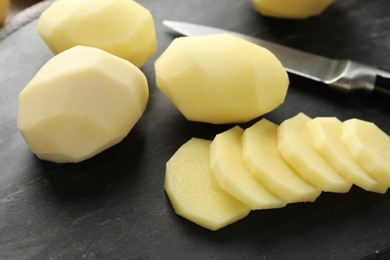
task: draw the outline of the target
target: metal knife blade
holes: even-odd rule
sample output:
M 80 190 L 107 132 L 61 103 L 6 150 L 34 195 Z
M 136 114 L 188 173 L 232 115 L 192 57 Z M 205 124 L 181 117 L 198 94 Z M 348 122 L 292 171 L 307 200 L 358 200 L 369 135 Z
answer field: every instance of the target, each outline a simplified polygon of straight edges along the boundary
M 175 32 L 185 36 L 197 36 L 221 33 L 228 33 L 248 41 L 266 48 L 272 52 L 280 61 L 288 72 L 317 81 L 324 83 L 337 89 L 349 92 L 349 91 L 362 90 L 366 92 L 376 92 L 390 96 L 390 72 L 385 71 L 369 65 L 350 60 L 342 60 L 332 59 L 314 54 L 295 49 L 247 35 L 212 27 L 189 23 L 164 20 L 163 24 Z

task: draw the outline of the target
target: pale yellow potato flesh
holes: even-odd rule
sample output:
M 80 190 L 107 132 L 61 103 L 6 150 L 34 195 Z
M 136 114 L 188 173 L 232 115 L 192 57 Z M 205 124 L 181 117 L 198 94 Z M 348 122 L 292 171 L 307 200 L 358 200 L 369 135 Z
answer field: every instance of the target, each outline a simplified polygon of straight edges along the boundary
M 353 183 L 341 177 L 317 151 L 312 142 L 309 131 L 306 124 L 311 121 L 311 118 L 300 112 L 298 115 L 284 121 L 278 128 L 278 148 L 285 160 L 305 179 L 322 190 L 329 192 L 336 192 L 341 193 L 349 191 Z
M 343 122 L 341 139 L 346 146 L 353 157 L 369 174 L 382 183 L 387 186 L 390 186 L 390 137 L 377 126 L 373 123 L 358 119 L 351 119 Z
M 387 186 L 372 177 L 355 161 L 347 148 L 341 140 L 342 128 L 343 123 L 338 119 L 334 117 L 317 117 L 310 121 L 307 125 L 313 141 L 314 145 L 317 150 L 327 161 L 333 168 L 338 173 L 347 180 L 367 191 L 377 192 L 384 194 L 387 190 Z
M 211 141 L 197 138 L 193 138 L 181 146 L 166 164 L 166 170 L 164 188 L 172 205 L 175 212 L 179 215 L 205 228 L 212 230 L 218 230 L 243 218 L 249 214 L 250 208 L 245 205 L 222 189 L 221 189 L 210 168 L 210 147 Z
M 282 207 L 289 203 L 313 201 L 320 195 L 322 190 L 334 192 L 347 192 L 354 183 L 366 190 L 385 194 L 388 186 L 372 177 L 359 166 L 351 156 L 349 149 L 355 150 L 355 155 L 361 156 L 366 167 L 377 173 L 379 178 L 386 182 L 388 176 L 390 147 L 389 136 L 371 123 L 355 119 L 349 120 L 343 123 L 336 118 L 319 118 L 312 119 L 301 112 L 296 116 L 286 120 L 279 126 L 266 119 L 261 120 L 244 130 L 238 125 L 216 135 L 213 141 L 195 138 L 182 145 L 167 164 L 164 187 L 176 213 L 201 226 L 213 230 L 217 230 L 246 216 L 251 210 Z
M 97 154 L 119 142 L 127 135 L 144 112 L 148 98 L 148 87 L 146 77 L 138 68 L 129 62 L 99 49 L 90 47 L 77 46 L 61 53 L 49 60 L 19 94 L 19 104 L 17 126 L 29 147 L 40 159 L 61 163 L 70 162 L 80 162 Z
M 277 18 L 296 19 L 303 19 L 321 14 L 326 8 L 334 2 L 334 0 L 251 0 L 253 8 L 263 15 Z
M 279 60 L 268 50 L 228 34 L 214 34 L 216 35 L 181 37 L 175 39 L 155 62 L 156 82 L 158 87 L 188 120 L 218 124 L 247 122 L 274 109 L 284 102 L 289 83 L 288 75 Z
M 56 54 L 70 48 L 78 45 L 89 46 L 99 48 L 119 57 L 126 59 L 139 67 L 143 66 L 153 55 L 157 48 L 157 42 L 152 13 L 135 1 L 127 0 L 117 0 L 113 1 L 101 0 L 57 0 L 44 11 L 38 20 L 36 30 L 52 51 Z
M 243 158 L 251 173 L 263 186 L 288 203 L 303 202 L 313 202 L 323 192 L 319 188 L 311 184 L 301 177 L 286 161 L 282 156 L 278 148 L 278 144 L 277 131 L 278 125 L 266 119 L 262 119 L 245 130 L 242 136 Z
M 271 193 L 259 182 L 251 175 L 242 157 L 242 152 L 241 137 L 244 130 L 238 126 L 216 135 L 210 146 L 210 160 L 211 168 L 221 188 L 242 202 L 253 210 L 276 208 L 284 207 L 287 203 Z
M 10 4 L 9 0 L 0 0 L 0 25 L 1 27 L 4 22 L 7 16 L 9 10 L 9 6 Z

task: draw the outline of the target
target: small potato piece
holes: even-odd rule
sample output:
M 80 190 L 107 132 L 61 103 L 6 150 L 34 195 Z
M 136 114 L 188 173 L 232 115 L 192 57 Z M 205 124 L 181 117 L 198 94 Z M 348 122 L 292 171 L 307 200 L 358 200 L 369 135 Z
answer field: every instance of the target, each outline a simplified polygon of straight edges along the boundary
M 211 168 L 221 188 L 254 210 L 276 208 L 284 207 L 287 203 L 277 197 L 264 188 L 264 186 L 253 178 L 242 158 L 242 152 L 241 137 L 244 130 L 237 126 L 217 135 L 212 142 L 210 148 Z
M 126 59 L 138 67 L 144 65 L 152 56 L 156 52 L 157 44 L 156 36 L 152 14 L 145 8 L 136 2 L 131 0 L 117 0 L 113 1 L 101 0 L 57 0 L 43 12 L 38 21 L 36 29 L 38 33 L 54 53 L 57 54 L 76 45 L 81 45 L 99 48 L 119 57 Z
M 50 161 L 62 163 L 67 162 L 78 162 L 89 158 L 121 141 L 129 132 L 144 112 L 148 98 L 148 87 L 146 77 L 138 68 L 129 62 L 96 48 L 77 46 L 59 54 L 47 62 L 20 93 L 17 126 L 30 148 L 39 158 Z
M 373 123 L 357 119 L 351 119 L 343 122 L 341 139 L 346 146 L 353 157 L 361 166 L 364 169 L 376 179 L 385 185 L 390 187 L 390 137 L 377 126 Z
M 334 0 L 251 0 L 253 6 L 257 11 L 263 15 L 277 18 L 296 19 L 303 19 L 321 14 L 326 8 L 334 2 Z
M 308 182 L 304 179 L 285 161 L 277 147 L 277 131 L 278 125 L 271 122 L 266 119 L 262 119 L 244 131 L 242 138 L 243 150 L 243 158 L 251 173 L 263 186 L 288 203 L 303 202 L 313 202 L 321 194 L 321 190 Z
M 307 125 L 313 141 L 314 145 L 317 150 L 338 173 L 347 180 L 368 191 L 371 191 L 384 194 L 387 190 L 387 186 L 377 181 L 361 168 L 359 164 L 353 159 L 350 152 L 341 140 L 343 122 L 334 117 L 317 117 L 310 121 Z
M 4 22 L 7 16 L 9 9 L 9 4 L 10 4 L 9 0 L 0 0 L 0 25 L 1 27 Z
M 307 123 L 311 121 L 311 118 L 302 113 L 300 113 L 296 116 L 286 120 L 278 127 L 278 148 L 285 160 L 289 162 L 302 177 L 314 185 L 325 191 L 342 193 L 343 192 L 348 192 L 352 186 L 352 182 L 346 180 L 340 176 L 316 150 L 310 136 L 307 127 Z
M 228 34 L 217 34 L 215 35 L 181 37 L 174 40 L 157 60 L 155 66 L 157 86 L 173 103 L 188 120 L 217 124 L 246 122 L 274 109 L 283 103 L 289 83 L 288 75 L 279 60 L 268 50 Z
M 210 145 L 211 141 L 197 138 L 193 138 L 181 146 L 166 164 L 166 172 L 164 186 L 166 192 L 175 212 L 179 215 L 203 227 L 214 231 L 233 223 L 243 218 L 249 214 L 250 209 L 235 198 L 221 189 L 214 176 L 210 167 Z

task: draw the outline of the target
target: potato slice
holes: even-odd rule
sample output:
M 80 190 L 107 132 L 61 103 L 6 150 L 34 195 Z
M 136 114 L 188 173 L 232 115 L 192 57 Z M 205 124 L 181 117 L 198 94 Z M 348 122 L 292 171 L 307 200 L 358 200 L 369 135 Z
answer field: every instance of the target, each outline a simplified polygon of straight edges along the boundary
M 242 138 L 243 148 L 243 159 L 249 168 L 251 173 L 263 186 L 288 203 L 301 202 L 313 202 L 321 194 L 321 190 L 305 180 L 285 161 L 277 147 L 277 131 L 278 125 L 271 122 L 266 119 L 262 119 L 244 131 Z
M 387 186 L 390 186 L 390 137 L 372 122 L 356 119 L 351 119 L 343 122 L 341 139 L 344 143 L 353 157 L 369 174 L 382 183 Z
M 181 37 L 174 40 L 157 60 L 155 64 L 156 82 L 158 87 L 173 103 L 188 120 L 218 124 L 246 122 L 274 109 L 284 102 L 289 82 L 288 75 L 279 60 L 269 51 L 261 47 L 228 34 L 217 34 L 204 36 Z
M 77 46 L 59 54 L 48 61 L 20 93 L 17 126 L 30 148 L 39 158 L 55 162 L 79 162 L 95 155 L 121 141 L 129 132 L 144 112 L 148 98 L 148 87 L 146 78 L 140 70 L 129 62 L 96 48 Z
M 311 118 L 300 112 L 298 115 L 284 121 L 278 128 L 278 148 L 285 160 L 289 162 L 301 176 L 324 191 L 335 192 L 348 192 L 352 186 L 352 182 L 346 180 L 340 176 L 316 150 L 310 136 L 307 127 L 307 123 L 311 121 Z
M 157 41 L 152 14 L 145 8 L 135 1 L 129 0 L 117 0 L 113 1 L 101 0 L 57 0 L 43 12 L 38 21 L 36 29 L 38 33 L 54 53 L 57 54 L 65 50 L 78 45 L 89 46 L 99 48 L 117 56 L 125 59 L 140 67 L 146 63 L 153 55 L 157 48 Z
M 252 176 L 242 158 L 242 152 L 241 137 L 244 130 L 238 126 L 237 126 L 217 135 L 211 143 L 210 152 L 211 157 L 210 158 L 211 168 L 221 188 L 248 206 L 253 210 L 275 208 L 284 207 L 286 203 L 265 189 L 262 184 L 256 181 Z
M 253 6 L 257 11 L 263 15 L 268 16 L 279 18 L 296 19 L 304 19 L 312 16 L 316 16 L 320 14 L 330 5 L 335 1 L 333 0 L 251 0 Z
M 210 167 L 210 145 L 211 141 L 197 138 L 193 138 L 186 143 L 182 145 L 166 164 L 166 172 L 164 186 L 166 192 L 175 212 L 179 215 L 201 226 L 211 230 L 216 230 L 226 226 L 243 218 L 249 214 L 250 208 L 243 204 L 235 198 L 221 189 L 214 176 Z
M 318 117 L 308 122 L 307 125 L 314 145 L 317 150 L 335 170 L 338 173 L 347 180 L 368 191 L 371 191 L 384 194 L 387 190 L 387 186 L 377 181 L 361 168 L 359 164 L 355 161 L 341 140 L 343 122 L 334 117 Z

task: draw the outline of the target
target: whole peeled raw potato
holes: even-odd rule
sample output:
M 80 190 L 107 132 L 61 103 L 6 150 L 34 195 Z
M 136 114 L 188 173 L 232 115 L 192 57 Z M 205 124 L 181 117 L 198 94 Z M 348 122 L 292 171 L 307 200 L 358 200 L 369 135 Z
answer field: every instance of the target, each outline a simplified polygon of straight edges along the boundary
M 67 162 L 78 162 L 89 158 L 97 154 L 119 142 L 127 135 L 144 112 L 148 98 L 148 87 L 146 77 L 137 67 L 127 61 L 96 48 L 90 47 L 77 46 L 63 52 L 54 57 L 45 64 L 28 84 L 20 93 L 17 126 L 29 147 L 39 158 L 50 161 L 62 163 Z
M 9 4 L 10 4 L 9 0 L 0 0 L 0 25 L 1 27 L 4 22 L 7 16 L 9 9 Z
M 113 1 L 103 0 L 57 0 L 40 16 L 36 30 L 52 51 L 56 54 L 77 45 L 81 45 L 94 47 L 102 49 L 110 53 L 125 59 L 140 67 L 146 63 L 156 51 L 157 45 L 156 36 L 152 14 L 145 8 L 133 0 L 117 0 Z
M 228 34 L 215 34 L 217 35 L 196 36 L 176 38 L 168 47 L 155 63 L 156 81 L 158 87 L 173 103 L 188 120 L 218 124 L 246 122 L 267 113 L 282 104 L 285 98 L 289 83 L 288 75 L 280 62 L 271 52 L 264 48 Z
M 253 6 L 257 11 L 263 15 L 273 17 L 279 18 L 296 19 L 304 19 L 309 17 L 318 15 L 324 11 L 335 0 L 251 0 Z

